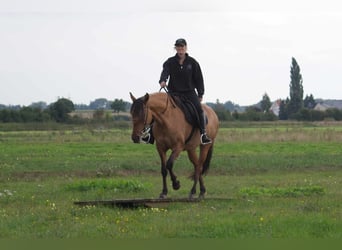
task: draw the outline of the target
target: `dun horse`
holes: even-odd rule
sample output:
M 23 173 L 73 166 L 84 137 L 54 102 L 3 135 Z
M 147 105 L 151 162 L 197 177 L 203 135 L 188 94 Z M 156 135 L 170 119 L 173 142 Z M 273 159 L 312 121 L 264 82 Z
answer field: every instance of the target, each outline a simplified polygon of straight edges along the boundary
M 187 151 L 188 156 L 194 167 L 193 181 L 194 181 L 189 198 L 193 198 L 196 193 L 196 188 L 198 181 L 200 185 L 200 192 L 199 197 L 203 198 L 206 192 L 202 176 L 208 170 L 219 125 L 218 119 L 214 111 L 208 105 L 202 105 L 205 113 L 208 119 L 208 123 L 205 130 L 212 140 L 212 144 L 200 145 L 200 138 L 199 129 L 193 130 L 193 126 L 186 121 L 184 113 L 175 103 L 168 93 L 157 92 L 159 93 L 147 94 L 141 98 L 136 98 L 130 93 L 131 98 L 133 102 L 131 109 L 132 123 L 133 121 L 132 139 L 134 143 L 139 143 L 144 132 L 153 124 L 152 129 L 156 144 L 156 147 L 161 160 L 161 170 L 163 186 L 160 198 L 166 198 L 168 193 L 167 181 L 166 179 L 169 171 L 174 191 L 180 189 L 180 184 L 173 170 L 173 166 L 175 159 L 179 156 L 182 151 Z M 167 151 L 172 150 L 168 160 L 167 158 Z M 198 157 L 196 150 L 199 146 L 200 148 Z

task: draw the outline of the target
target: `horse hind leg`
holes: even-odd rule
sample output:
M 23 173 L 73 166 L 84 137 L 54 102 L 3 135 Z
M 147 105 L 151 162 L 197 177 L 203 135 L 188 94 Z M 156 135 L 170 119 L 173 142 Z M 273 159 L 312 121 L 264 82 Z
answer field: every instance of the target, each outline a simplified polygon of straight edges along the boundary
M 202 165 L 201 172 L 199 177 L 200 189 L 200 193 L 199 198 L 204 198 L 204 197 L 206 193 L 206 189 L 204 185 L 203 176 L 204 175 L 206 174 L 209 169 L 210 164 L 213 152 L 213 144 L 209 145 L 206 145 L 201 147 L 200 154 L 200 161 L 201 167 Z
M 204 174 L 208 171 L 209 166 L 212 155 L 212 149 L 213 149 L 212 145 L 204 145 L 206 146 L 201 146 L 200 151 L 200 155 L 198 159 L 197 155 L 195 151 L 188 151 L 188 155 L 190 160 L 193 164 L 194 166 L 194 170 L 193 179 L 194 183 L 192 189 L 191 189 L 189 198 L 191 199 L 195 197 L 197 184 L 198 182 L 200 186 L 200 190 L 199 199 L 203 199 L 206 193 L 206 188 L 204 184 L 203 175 Z
M 200 184 L 200 197 L 203 198 L 205 193 L 205 189 L 203 181 L 201 174 L 202 170 L 202 166 L 199 161 L 199 160 L 195 151 L 188 151 L 188 156 L 194 167 L 194 173 L 192 177 L 193 179 L 193 185 L 190 191 L 189 198 L 189 199 L 193 199 L 196 193 L 197 185 L 198 181 Z

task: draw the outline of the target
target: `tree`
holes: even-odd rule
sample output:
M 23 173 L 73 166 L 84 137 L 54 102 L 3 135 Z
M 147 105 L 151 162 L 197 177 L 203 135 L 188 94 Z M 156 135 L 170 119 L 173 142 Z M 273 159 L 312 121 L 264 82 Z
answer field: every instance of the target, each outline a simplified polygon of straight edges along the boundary
M 261 105 L 261 107 L 262 111 L 266 113 L 267 111 L 268 113 L 270 109 L 272 104 L 271 103 L 269 96 L 268 97 L 267 93 L 265 93 L 262 98 Z
M 317 104 L 312 94 L 309 97 L 307 94 L 304 100 L 304 108 L 313 109 L 316 105 Z
M 49 108 L 51 117 L 58 122 L 65 122 L 69 120 L 69 113 L 75 110 L 73 102 L 65 98 L 61 98 L 56 102 L 51 104 Z
M 261 119 L 262 110 L 259 107 L 255 106 L 248 106 L 250 107 L 246 107 L 246 109 L 244 113 L 240 117 L 240 119 L 252 121 L 260 121 Z M 246 117 L 243 117 L 244 116 Z
M 234 110 L 232 114 L 233 119 L 238 120 L 239 120 L 240 116 L 238 112 L 236 111 L 238 110 Z
M 126 102 L 123 101 L 123 99 L 116 99 L 112 102 L 111 107 L 115 113 L 119 113 L 121 111 L 126 111 L 126 104 L 127 106 Z
M 232 116 L 229 110 L 227 110 L 223 104 L 219 102 L 218 98 L 216 101 L 216 104 L 212 105 L 214 106 L 212 107 L 218 117 L 220 121 L 229 121 L 233 120 Z
M 29 107 L 23 107 L 19 112 L 21 119 L 22 122 L 29 122 L 36 121 L 38 120 L 38 116 L 40 112 L 40 109 L 36 109 Z
M 303 107 L 303 87 L 302 82 L 303 82 L 301 73 L 300 72 L 300 68 L 295 58 L 292 57 L 292 63 L 290 73 L 291 73 L 290 92 L 290 99 L 288 107 L 288 113 L 289 117 L 292 114 L 299 112 Z
M 285 100 L 281 100 L 281 102 L 279 108 L 279 119 L 282 120 L 287 120 L 288 118 L 287 106 L 288 106 L 289 99 L 288 98 Z

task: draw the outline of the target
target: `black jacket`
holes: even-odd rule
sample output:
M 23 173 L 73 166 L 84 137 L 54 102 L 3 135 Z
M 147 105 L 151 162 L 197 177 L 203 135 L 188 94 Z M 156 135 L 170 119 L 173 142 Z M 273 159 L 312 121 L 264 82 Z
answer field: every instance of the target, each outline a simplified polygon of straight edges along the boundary
M 162 71 L 159 83 L 164 81 L 166 82 L 169 77 L 168 88 L 169 92 L 178 92 L 176 93 L 188 92 L 196 90 L 199 97 L 202 97 L 204 93 L 204 87 L 203 78 L 200 66 L 198 62 L 187 54 L 182 66 L 179 63 L 179 58 L 177 54 L 174 56 L 169 58 L 164 62 Z

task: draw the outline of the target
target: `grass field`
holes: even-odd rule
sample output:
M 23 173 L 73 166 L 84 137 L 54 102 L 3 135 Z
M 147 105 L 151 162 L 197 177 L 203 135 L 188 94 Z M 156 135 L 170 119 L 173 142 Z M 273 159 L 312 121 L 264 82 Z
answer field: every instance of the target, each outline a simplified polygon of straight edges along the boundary
M 122 198 L 157 198 L 161 190 L 161 183 L 159 158 L 153 145 L 133 144 L 130 140 L 130 130 L 100 127 L 70 126 L 44 130 L 0 129 L 0 238 L 25 239 L 50 238 L 104 238 L 117 239 L 134 238 L 143 239 L 166 238 L 327 238 L 342 238 L 342 153 L 342 127 L 338 124 L 288 124 L 270 123 L 266 124 L 253 124 L 241 127 L 235 124 L 223 124 L 216 142 L 211 168 L 205 179 L 208 199 L 198 203 L 177 203 L 162 207 L 129 209 L 94 206 L 74 206 L 73 201 Z M 187 178 L 193 171 L 185 153 L 175 162 L 175 170 L 181 182 L 181 190 L 173 191 L 170 186 L 169 198 L 187 198 L 192 182 Z

